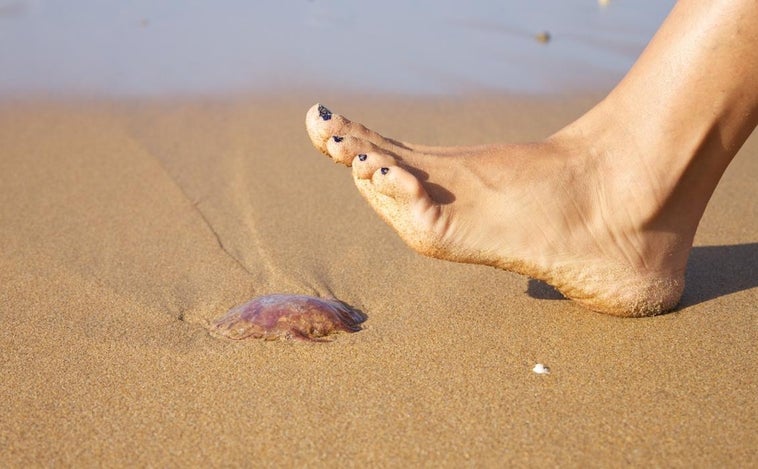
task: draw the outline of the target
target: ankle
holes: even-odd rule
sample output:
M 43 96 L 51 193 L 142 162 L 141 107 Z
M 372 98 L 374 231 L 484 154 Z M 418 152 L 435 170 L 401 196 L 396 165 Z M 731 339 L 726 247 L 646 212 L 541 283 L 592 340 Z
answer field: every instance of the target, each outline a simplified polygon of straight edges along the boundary
M 623 239 L 627 251 L 617 253 L 618 259 L 642 273 L 653 275 L 678 275 L 683 272 L 696 229 L 708 198 L 700 200 L 690 192 L 690 182 L 675 173 L 669 160 L 679 158 L 689 162 L 694 158 L 684 153 L 675 154 L 666 138 L 641 138 L 631 124 L 627 125 L 601 118 L 603 109 L 595 109 L 549 138 L 570 159 L 575 179 L 589 183 L 575 189 L 573 202 L 584 214 L 583 222 L 594 236 L 606 236 L 617 241 Z

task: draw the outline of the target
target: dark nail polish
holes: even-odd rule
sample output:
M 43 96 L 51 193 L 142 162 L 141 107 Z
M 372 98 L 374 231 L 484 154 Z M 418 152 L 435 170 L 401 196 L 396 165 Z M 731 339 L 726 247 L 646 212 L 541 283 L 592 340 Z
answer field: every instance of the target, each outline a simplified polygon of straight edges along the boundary
M 342 141 L 343 141 L 344 137 L 340 136 L 333 136 L 333 140 L 338 143 Z
M 389 171 L 389 168 L 385 167 L 382 167 L 381 170 L 382 175 L 386 175 Z
M 365 154 L 360 154 L 359 153 L 358 158 L 361 161 L 365 161 L 367 159 L 367 155 Z
M 325 107 L 323 105 L 319 104 L 318 109 L 320 117 L 325 121 L 327 121 L 331 119 L 332 118 L 332 114 L 330 110 L 329 110 Z

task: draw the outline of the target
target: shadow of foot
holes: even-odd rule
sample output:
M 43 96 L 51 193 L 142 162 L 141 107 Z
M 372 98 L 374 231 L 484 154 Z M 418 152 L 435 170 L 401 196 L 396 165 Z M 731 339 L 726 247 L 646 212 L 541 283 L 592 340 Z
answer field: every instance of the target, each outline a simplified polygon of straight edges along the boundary
M 735 245 L 694 247 L 691 252 L 687 266 L 685 291 L 677 309 L 691 306 L 726 295 L 758 287 L 758 243 L 748 243 Z
M 535 279 L 528 279 L 527 293 L 531 298 L 546 300 L 561 300 L 566 299 L 559 291 L 545 282 Z
M 735 245 L 694 247 L 690 254 L 686 274 L 686 284 L 684 294 L 676 309 L 692 306 L 729 294 L 753 288 L 758 286 L 758 243 L 748 243 Z M 555 300 L 566 299 L 562 294 L 549 285 L 539 280 L 529 279 L 526 293 L 533 298 L 547 300 Z

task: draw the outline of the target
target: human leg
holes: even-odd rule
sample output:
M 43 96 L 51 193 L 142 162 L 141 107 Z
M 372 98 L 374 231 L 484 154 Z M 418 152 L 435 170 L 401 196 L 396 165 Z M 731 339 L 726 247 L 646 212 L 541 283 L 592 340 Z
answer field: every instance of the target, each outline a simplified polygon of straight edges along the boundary
M 655 314 L 673 308 L 682 294 L 686 262 L 698 223 L 710 197 L 726 167 L 758 122 L 758 88 L 753 82 L 758 73 L 758 2 L 746 0 L 705 2 L 683 0 L 678 3 L 636 64 L 608 97 L 576 121 L 540 143 L 440 148 L 408 144 L 389 139 L 316 105 L 306 115 L 307 130 L 315 146 L 336 160 L 352 167 L 354 182 L 363 196 L 412 248 L 425 255 L 455 261 L 491 265 L 548 281 L 567 296 L 592 309 L 615 315 L 640 316 Z

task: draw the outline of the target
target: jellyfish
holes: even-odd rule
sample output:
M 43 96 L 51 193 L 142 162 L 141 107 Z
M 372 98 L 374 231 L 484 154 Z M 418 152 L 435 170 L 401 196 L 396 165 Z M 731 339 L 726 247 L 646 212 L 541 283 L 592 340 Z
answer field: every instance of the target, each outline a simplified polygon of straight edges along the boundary
M 211 324 L 211 330 L 224 337 L 236 340 L 251 338 L 268 340 L 287 339 L 324 342 L 334 340 L 334 335 L 343 332 L 356 332 L 361 330 L 360 324 L 366 319 L 366 315 L 338 300 L 301 295 L 281 294 L 273 294 L 255 298 L 250 301 L 234 307 Z

